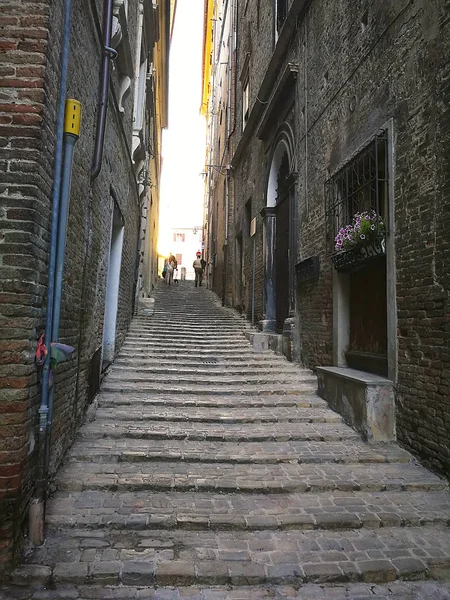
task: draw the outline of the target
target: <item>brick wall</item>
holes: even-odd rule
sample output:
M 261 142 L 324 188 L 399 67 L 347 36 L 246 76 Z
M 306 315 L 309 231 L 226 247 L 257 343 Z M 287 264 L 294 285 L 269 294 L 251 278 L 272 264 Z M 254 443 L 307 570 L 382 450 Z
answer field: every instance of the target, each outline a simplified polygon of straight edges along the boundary
M 271 3 L 249 0 L 246 12 L 241 12 L 238 30 L 237 75 L 249 59 L 250 104 L 254 113 L 259 113 L 244 149 L 234 163 L 236 228 L 243 220 L 246 202 L 251 198 L 257 220 L 256 314 L 259 320 L 263 315 L 262 222 L 259 212 L 265 206 L 268 171 L 271 159 L 271 140 L 262 141 L 254 134 L 264 112 L 260 105 L 267 101 L 285 65 L 291 61 L 298 65 L 295 99 L 295 154 L 297 171 L 298 227 L 297 260 L 320 256 L 320 278 L 302 286 L 297 297 L 297 353 L 307 367 L 332 363 L 333 302 L 332 267 L 325 244 L 324 185 L 329 176 L 345 164 L 363 144 L 388 122 L 392 122 L 393 134 L 393 202 L 395 214 L 395 245 L 398 361 L 396 387 L 397 429 L 399 440 L 434 467 L 448 474 L 450 469 L 449 338 L 449 265 L 448 230 L 450 198 L 448 152 L 450 117 L 448 110 L 449 77 L 448 56 L 450 42 L 448 3 L 443 0 L 410 0 L 356 3 L 350 0 L 311 1 L 305 15 L 300 13 L 288 39 L 282 33 L 279 42 L 281 50 L 273 51 L 273 22 Z M 251 242 L 243 236 L 246 282 L 251 281 Z M 241 123 L 241 84 L 238 79 L 236 122 Z M 238 148 L 243 134 L 239 125 L 233 135 L 234 148 Z
M 6 28 L 0 46 L 4 53 L 1 60 L 2 88 L 0 92 L 0 178 L 1 218 L 0 313 L 1 333 L 0 373 L 2 377 L 0 400 L 0 564 L 20 555 L 23 528 L 26 521 L 28 502 L 33 493 L 38 414 L 40 395 L 39 376 L 33 362 L 36 343 L 45 326 L 47 266 L 56 118 L 55 114 L 59 80 L 62 1 L 24 2 L 7 0 L 1 23 Z M 60 340 L 77 348 L 73 357 L 59 368 L 57 374 L 51 454 L 51 474 L 55 472 L 65 452 L 73 440 L 87 404 L 92 356 L 102 343 L 104 310 L 112 207 L 115 202 L 124 218 L 124 240 L 117 322 L 116 349 L 122 343 L 132 314 L 139 213 L 137 192 L 130 154 L 133 93 L 126 99 L 124 116 L 119 114 L 114 88 L 110 93 L 102 171 L 94 184 L 90 183 L 99 77 L 101 5 L 85 0 L 74 0 L 67 96 L 80 100 L 83 106 L 81 135 L 75 149 L 67 240 L 61 317 Z M 134 39 L 137 20 L 137 0 L 129 3 L 129 39 Z
M 31 430 L 33 411 L 38 395 L 36 370 L 33 363 L 34 347 L 42 312 L 46 265 L 45 259 L 49 212 L 48 202 L 40 188 L 45 186 L 40 168 L 44 106 L 45 99 L 44 78 L 47 61 L 47 29 L 49 8 L 46 2 L 35 2 L 31 11 L 31 4 L 11 1 L 5 7 L 0 21 L 3 31 L 0 47 L 3 57 L 1 61 L 2 88 L 0 92 L 0 182 L 1 213 L 0 320 L 0 371 L 1 375 L 0 410 L 0 565 L 11 556 L 13 543 L 20 535 L 17 526 L 24 512 L 24 497 L 30 494 L 29 473 L 33 441 Z

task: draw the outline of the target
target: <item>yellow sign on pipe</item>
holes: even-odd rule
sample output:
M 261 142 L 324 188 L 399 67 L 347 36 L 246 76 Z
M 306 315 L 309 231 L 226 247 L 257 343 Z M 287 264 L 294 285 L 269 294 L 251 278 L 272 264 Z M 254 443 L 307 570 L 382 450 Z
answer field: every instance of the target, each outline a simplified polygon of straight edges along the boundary
M 81 103 L 74 99 L 66 99 L 65 110 L 64 133 L 69 133 L 79 138 L 80 125 L 81 119 Z

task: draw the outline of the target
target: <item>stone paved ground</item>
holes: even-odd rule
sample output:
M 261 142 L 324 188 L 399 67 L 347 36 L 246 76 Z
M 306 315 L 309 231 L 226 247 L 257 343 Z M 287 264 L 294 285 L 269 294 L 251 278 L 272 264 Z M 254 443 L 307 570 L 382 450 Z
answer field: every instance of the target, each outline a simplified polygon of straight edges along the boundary
M 367 446 L 316 394 L 316 377 L 271 353 L 255 353 L 244 338 L 245 322 L 219 305 L 212 294 L 187 282 L 171 289 L 157 289 L 155 316 L 135 319 L 120 355 L 104 381 L 94 421 L 84 425 L 57 479 L 57 490 L 47 506 L 47 543 L 29 554 L 24 564 L 14 572 L 11 586 L 0 589 L 0 600 L 114 599 L 285 600 L 450 599 L 450 496 L 445 482 L 417 464 L 409 454 L 394 444 Z

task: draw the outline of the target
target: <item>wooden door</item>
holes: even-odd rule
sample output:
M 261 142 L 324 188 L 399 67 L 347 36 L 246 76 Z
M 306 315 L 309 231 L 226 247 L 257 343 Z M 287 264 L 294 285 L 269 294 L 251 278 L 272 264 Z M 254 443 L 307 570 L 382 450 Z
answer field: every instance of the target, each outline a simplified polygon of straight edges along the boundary
M 282 332 L 285 319 L 289 316 L 289 265 L 290 217 L 289 194 L 286 194 L 278 203 L 276 209 L 276 236 L 275 259 L 275 286 L 276 326 L 278 332 Z
M 386 262 L 384 256 L 378 260 L 368 264 L 365 268 L 350 274 L 350 331 L 349 348 L 346 355 L 347 364 L 351 367 L 385 376 L 387 376 L 387 301 L 386 278 Z

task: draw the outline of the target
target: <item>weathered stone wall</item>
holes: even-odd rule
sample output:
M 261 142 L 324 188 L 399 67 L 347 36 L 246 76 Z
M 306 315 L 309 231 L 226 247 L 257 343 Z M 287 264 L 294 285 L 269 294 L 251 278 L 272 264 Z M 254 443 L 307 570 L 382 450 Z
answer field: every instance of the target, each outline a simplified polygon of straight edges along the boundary
M 298 216 L 298 260 L 320 256 L 320 276 L 317 281 L 302 285 L 297 296 L 297 352 L 303 364 L 311 368 L 332 363 L 333 305 L 332 268 L 326 245 L 324 186 L 326 180 L 349 160 L 382 127 L 391 122 L 393 160 L 392 195 L 395 217 L 390 236 L 394 236 L 397 316 L 397 376 L 396 387 L 397 431 L 399 440 L 435 467 L 448 473 L 450 463 L 449 344 L 449 205 L 449 68 L 447 58 L 450 44 L 449 5 L 443 0 L 411 0 L 359 3 L 349 0 L 310 2 L 305 15 L 300 11 L 287 41 L 282 31 L 279 42 L 284 48 L 273 51 L 273 18 L 270 3 L 249 0 L 246 12 L 241 14 L 238 33 L 237 75 L 249 59 L 251 113 L 257 114 L 254 125 L 251 114 L 249 124 L 252 130 L 244 149 L 235 161 L 236 223 L 243 218 L 246 202 L 252 197 L 253 215 L 258 215 L 256 296 L 257 318 L 263 314 L 262 223 L 259 211 L 264 207 L 270 158 L 270 143 L 264 144 L 255 134 L 271 92 L 288 61 L 298 65 L 295 113 Z M 246 280 L 251 276 L 250 243 L 246 240 Z M 240 100 L 243 88 L 238 77 L 237 124 L 242 122 Z M 243 129 L 238 127 L 234 135 L 234 147 L 238 148 Z
M 1 292 L 1 374 L 3 379 L 0 406 L 0 561 L 4 562 L 20 552 L 27 505 L 33 491 L 40 389 L 38 373 L 33 362 L 37 341 L 44 330 L 56 114 L 59 79 L 62 1 L 25 3 L 8 0 L 2 23 L 6 26 L 3 48 L 0 119 L 2 227 L 0 280 Z M 51 473 L 55 472 L 64 453 L 73 440 L 87 404 L 92 356 L 102 344 L 105 297 L 112 209 L 115 200 L 124 220 L 124 237 L 117 322 L 116 348 L 120 347 L 132 314 L 139 211 L 137 193 L 130 155 L 133 90 L 127 100 L 123 117 L 118 113 L 115 92 L 110 92 L 102 171 L 91 186 L 90 173 L 93 152 L 101 54 L 101 3 L 75 0 L 73 9 L 67 96 L 79 100 L 83 107 L 81 134 L 75 149 L 67 240 L 61 317 L 60 340 L 77 348 L 73 357 L 59 368 L 57 374 L 51 453 Z M 129 2 L 129 32 L 134 39 L 137 20 L 137 2 Z

